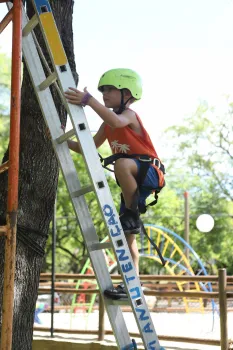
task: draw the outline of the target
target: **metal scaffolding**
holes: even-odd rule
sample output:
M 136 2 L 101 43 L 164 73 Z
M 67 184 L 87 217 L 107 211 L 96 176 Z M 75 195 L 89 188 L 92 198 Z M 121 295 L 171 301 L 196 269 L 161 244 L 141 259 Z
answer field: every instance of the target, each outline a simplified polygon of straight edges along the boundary
M 21 64 L 22 42 L 22 4 L 21 0 L 14 0 L 11 8 L 0 24 L 0 34 L 12 20 L 12 57 L 11 80 L 11 96 L 10 119 L 9 157 L 8 161 L 0 166 L 0 173 L 8 170 L 8 192 L 7 203 L 6 226 L 0 226 L 0 235 L 5 237 L 5 251 L 4 274 L 4 278 L 2 316 L 1 350 L 12 350 L 12 330 L 13 318 L 14 296 L 14 282 L 15 272 L 16 250 L 17 213 L 18 209 L 18 191 L 19 169 L 19 154 L 20 132 L 20 115 L 21 93 Z M 0 3 L 8 3 L 4 0 L 0 0 Z

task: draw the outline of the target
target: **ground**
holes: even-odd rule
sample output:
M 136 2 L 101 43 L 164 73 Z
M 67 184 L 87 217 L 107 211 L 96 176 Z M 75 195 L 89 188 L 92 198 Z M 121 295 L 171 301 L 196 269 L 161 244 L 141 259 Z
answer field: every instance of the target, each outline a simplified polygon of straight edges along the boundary
M 207 339 L 220 339 L 220 326 L 219 317 L 216 312 L 213 319 L 212 311 L 204 314 L 194 313 L 151 313 L 155 328 L 158 335 L 169 336 L 176 336 Z M 72 318 L 69 313 L 56 313 L 54 317 L 54 328 L 97 330 L 98 328 L 98 311 L 91 313 L 87 320 L 87 314 L 81 312 L 76 314 L 75 313 Z M 186 343 L 179 343 L 171 341 L 162 341 L 159 342 L 168 350 L 220 350 L 220 346 Z M 97 337 L 92 335 L 88 336 L 77 335 L 57 334 L 56 340 L 60 341 L 71 339 L 73 342 L 82 340 L 87 343 L 95 342 Z M 129 312 L 123 313 L 130 332 L 137 332 L 137 326 L 133 315 Z M 228 312 L 228 339 L 233 339 L 233 312 Z M 40 315 L 43 325 L 41 326 L 50 328 L 51 324 L 49 313 L 43 313 Z M 109 347 L 105 349 L 111 349 L 115 342 L 113 336 L 106 336 L 104 341 L 108 341 Z M 45 336 L 49 338 L 49 333 L 43 333 L 35 331 L 34 336 L 35 339 L 41 339 Z M 105 317 L 105 329 L 111 329 L 107 316 Z M 92 349 L 100 349 L 96 344 L 96 348 L 93 343 Z M 140 341 L 136 338 L 137 344 L 140 345 Z M 138 348 L 143 349 L 143 347 Z

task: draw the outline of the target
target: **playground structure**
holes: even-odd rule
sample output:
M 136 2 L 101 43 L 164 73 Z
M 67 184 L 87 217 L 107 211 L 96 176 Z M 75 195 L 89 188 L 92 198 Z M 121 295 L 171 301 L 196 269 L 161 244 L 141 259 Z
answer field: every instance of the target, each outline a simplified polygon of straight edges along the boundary
M 200 275 L 208 275 L 204 265 L 201 260 L 191 246 L 181 237 L 171 230 L 160 226 L 154 225 L 146 225 L 148 232 L 148 234 L 152 236 L 152 233 L 156 233 L 158 237 L 155 237 L 156 243 L 160 248 L 166 262 L 165 267 L 166 271 L 169 275 L 178 276 L 187 275 L 191 276 Z M 186 312 L 192 312 L 199 311 L 204 312 L 203 303 L 202 298 L 195 300 L 191 298 L 184 298 Z M 212 292 L 212 288 L 211 283 L 204 284 L 195 282 L 192 287 L 192 291 L 197 291 L 197 292 L 202 290 Z M 153 254 L 152 248 L 150 244 L 148 245 L 147 251 L 142 250 L 142 254 L 146 256 L 159 262 L 158 257 Z M 177 286 L 180 291 L 189 291 L 189 282 L 177 282 Z M 199 304 L 199 308 L 194 308 L 191 306 L 192 302 L 196 302 L 197 300 Z M 213 300 L 212 302 L 213 312 L 216 310 L 216 306 Z M 196 274 L 193 268 L 194 265 L 198 273 Z M 188 250 L 188 259 L 186 254 Z
M 212 314 L 212 325 L 210 320 L 209 325 L 209 329 L 213 329 L 215 312 L 217 312 L 217 320 L 219 320 L 219 313 L 214 299 L 223 297 L 226 292 L 223 292 L 224 287 L 219 284 L 219 293 L 213 292 L 212 283 L 216 283 L 219 279 L 215 276 L 209 276 L 203 263 L 191 246 L 178 235 L 172 231 L 163 227 L 155 225 L 145 225 L 148 233 L 156 242 L 160 247 L 164 254 L 166 264 L 161 276 L 141 276 L 141 280 L 143 284 L 150 282 L 160 281 L 171 281 L 177 285 L 176 289 L 171 291 L 165 290 L 161 291 L 157 288 L 145 291 L 145 295 L 163 298 L 182 298 L 186 313 L 200 313 L 204 314 L 206 311 L 203 301 L 207 299 L 211 300 Z M 99 291 L 92 270 L 89 259 L 86 262 L 81 274 L 77 275 L 56 274 L 56 280 L 63 279 L 72 279 L 77 281 L 75 288 L 75 283 L 56 283 L 55 288 L 56 292 L 63 293 L 73 293 L 72 302 L 70 306 L 66 305 L 66 309 L 70 311 L 70 330 L 60 329 L 54 328 L 54 332 L 80 334 L 87 334 L 90 330 L 90 324 L 87 328 L 89 316 L 97 309 L 96 300 L 100 301 Z M 221 314 L 220 318 L 222 330 L 222 335 L 220 341 L 208 339 L 199 339 L 184 337 L 177 337 L 182 342 L 190 342 L 204 344 L 215 345 L 226 344 L 229 340 L 223 340 L 227 338 L 226 323 L 226 310 L 221 309 L 224 302 L 220 300 L 219 305 L 221 310 Z M 142 237 L 138 236 L 138 243 L 142 259 L 153 259 L 160 265 L 160 259 L 155 254 L 150 244 L 146 241 Z M 110 269 L 112 273 L 118 268 L 114 257 L 111 252 L 106 251 L 106 257 L 109 261 L 111 266 Z M 74 321 L 80 314 L 81 312 L 84 321 L 82 324 L 83 330 L 76 330 Z M 97 333 L 99 341 L 104 339 L 104 325 L 100 323 Z M 99 306 L 100 318 L 103 317 L 104 312 L 102 302 Z M 176 341 L 176 337 L 164 336 L 160 339 Z M 50 278 L 49 274 L 43 274 L 42 278 L 44 281 Z M 189 262 L 185 254 L 187 247 L 189 250 Z M 116 281 L 118 276 L 112 275 L 112 279 Z M 195 266 L 196 275 L 191 266 Z M 95 334 L 93 329 L 90 334 Z M 103 239 L 105 243 L 108 238 Z M 225 345 L 221 345 L 223 350 Z M 48 289 L 51 285 L 47 284 Z M 58 309 L 62 309 L 62 305 Z M 159 312 L 159 308 L 155 311 Z M 108 330 L 106 334 L 110 334 Z M 44 289 L 46 284 L 43 284 Z
M 149 236 L 154 240 L 161 251 L 166 262 L 164 269 L 167 275 L 176 276 L 195 276 L 201 275 L 206 276 L 208 275 L 204 265 L 201 260 L 191 246 L 181 237 L 174 232 L 164 227 L 146 224 L 145 227 Z M 72 298 L 71 313 L 71 321 L 74 316 L 73 310 L 77 309 L 87 311 L 89 314 L 93 308 L 97 294 L 93 294 L 89 303 L 86 302 L 86 295 L 84 294 L 78 297 L 76 293 Z M 203 291 L 208 292 L 213 292 L 211 282 L 204 283 L 200 282 L 195 282 L 190 285 L 190 282 L 182 281 L 176 281 L 178 291 L 197 292 Z M 145 237 L 141 235 L 138 240 L 138 245 L 141 258 L 151 259 L 161 264 L 159 256 L 155 254 L 153 247 L 149 240 L 145 240 Z M 183 300 L 186 312 L 205 312 L 203 298 L 194 298 L 184 296 Z M 80 289 L 97 288 L 97 284 L 93 281 L 83 279 L 77 281 L 76 290 Z M 109 266 L 109 270 L 112 274 L 114 268 L 117 269 L 117 264 L 114 256 L 110 250 L 106 250 L 106 259 L 108 259 Z M 90 260 L 88 258 L 81 272 L 84 275 L 93 273 Z M 216 310 L 218 314 L 216 303 L 212 299 L 213 322 L 214 324 L 214 314 Z M 187 259 L 186 252 L 188 248 L 189 254 L 189 259 Z M 192 266 L 195 266 L 195 270 L 199 272 L 196 275 Z M 107 236 L 102 242 L 106 242 L 108 238 Z

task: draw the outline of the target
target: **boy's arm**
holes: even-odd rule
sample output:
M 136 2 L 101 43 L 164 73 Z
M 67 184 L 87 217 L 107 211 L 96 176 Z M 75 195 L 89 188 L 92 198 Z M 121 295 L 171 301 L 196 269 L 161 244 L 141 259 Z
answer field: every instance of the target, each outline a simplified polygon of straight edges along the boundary
M 134 112 L 130 110 L 126 110 L 124 111 L 120 114 L 116 114 L 115 112 L 104 106 L 97 100 L 93 97 L 91 97 L 88 102 L 87 105 L 89 105 L 104 121 L 107 124 L 114 128 L 122 128 L 130 124 L 132 124 L 132 119 L 135 115 L 135 113 Z
M 106 139 L 106 137 L 104 131 L 105 123 L 102 123 L 102 124 L 97 132 L 93 138 L 96 148 L 98 148 L 103 144 Z M 68 143 L 68 147 L 73 151 L 77 153 L 81 153 L 81 149 L 80 145 L 77 141 L 69 140 L 66 142 Z
M 106 138 L 105 131 L 104 133 L 105 123 L 102 123 L 102 124 L 97 132 L 93 138 L 94 140 L 95 145 L 97 149 L 105 142 Z
M 81 153 L 81 149 L 79 143 L 76 141 L 71 140 L 67 140 L 67 142 L 69 149 L 70 149 L 75 152 L 77 153 Z
M 92 96 L 93 97 L 90 97 L 87 103 L 104 121 L 107 124 L 114 128 L 121 128 L 133 123 L 134 117 L 135 119 L 135 114 L 133 111 L 129 110 L 124 111 L 123 113 L 119 115 L 112 111 L 108 108 L 104 106 L 97 100 Z M 84 93 L 74 88 L 69 88 L 69 90 L 65 92 L 65 96 L 66 96 L 68 102 L 74 104 L 81 105 L 81 102 L 85 95 L 86 95 L 87 91 L 88 90 L 84 89 Z

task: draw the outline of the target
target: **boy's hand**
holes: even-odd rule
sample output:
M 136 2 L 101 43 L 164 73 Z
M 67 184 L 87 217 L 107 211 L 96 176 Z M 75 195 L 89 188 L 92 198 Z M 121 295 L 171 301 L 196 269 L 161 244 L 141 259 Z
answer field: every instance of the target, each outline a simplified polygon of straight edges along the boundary
M 69 86 L 69 90 L 67 90 L 64 94 L 66 98 L 69 103 L 78 105 L 82 105 L 82 100 L 83 102 L 84 97 L 88 92 L 86 87 L 84 88 L 84 92 L 82 92 L 77 89 L 70 87 Z

